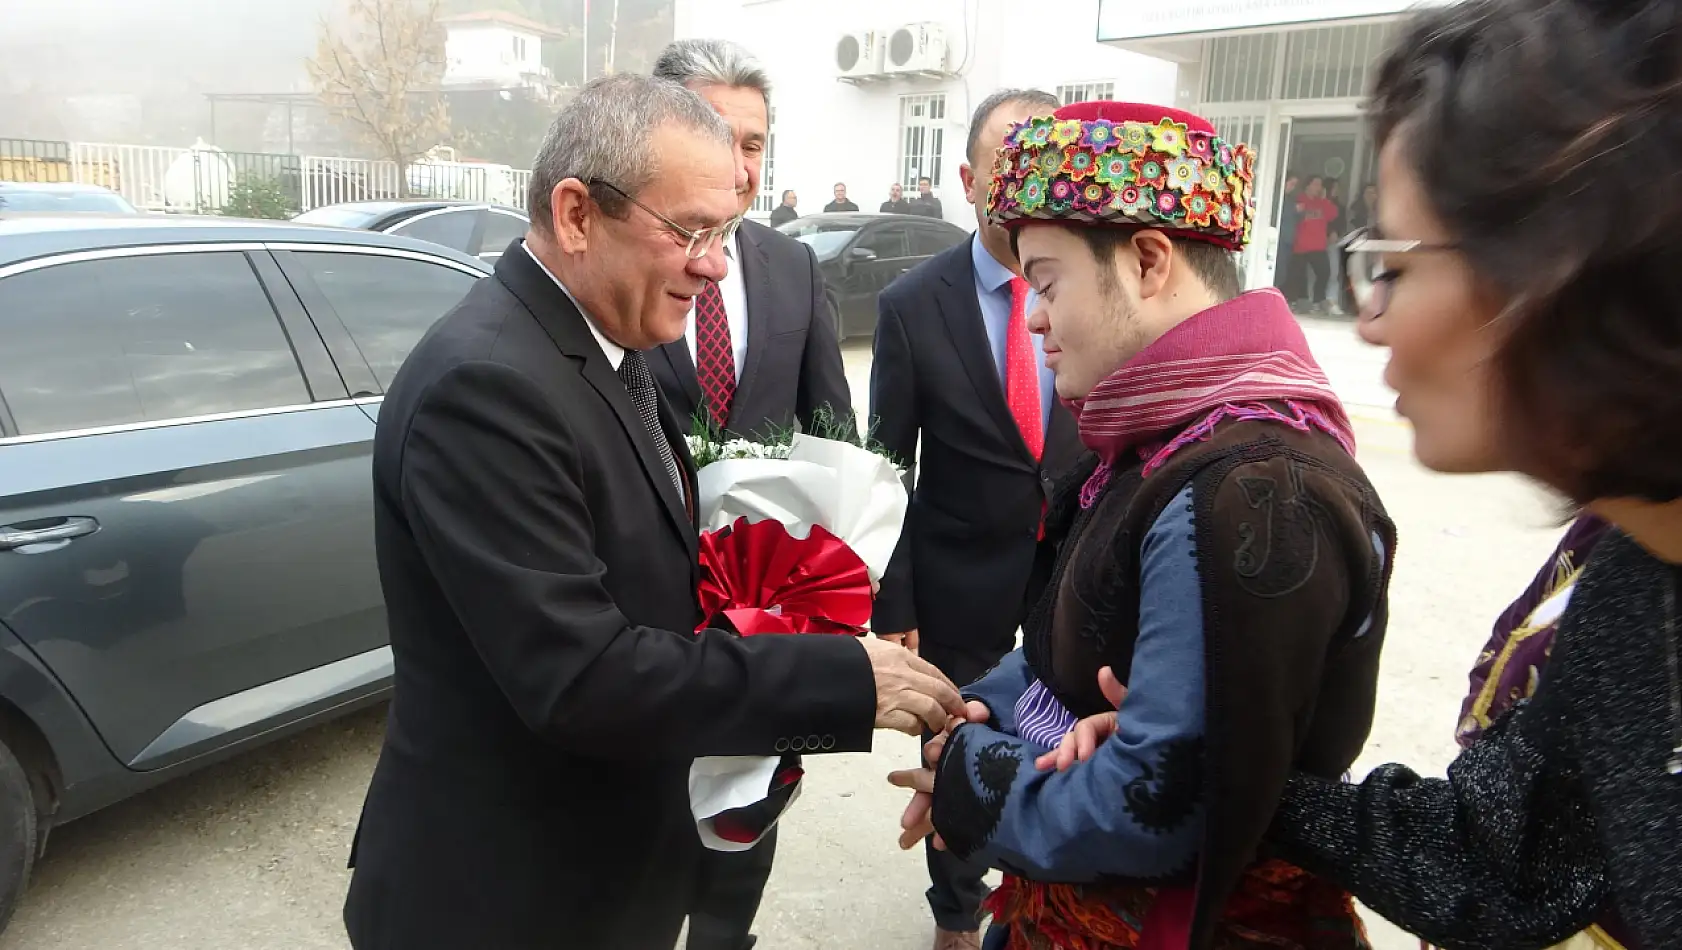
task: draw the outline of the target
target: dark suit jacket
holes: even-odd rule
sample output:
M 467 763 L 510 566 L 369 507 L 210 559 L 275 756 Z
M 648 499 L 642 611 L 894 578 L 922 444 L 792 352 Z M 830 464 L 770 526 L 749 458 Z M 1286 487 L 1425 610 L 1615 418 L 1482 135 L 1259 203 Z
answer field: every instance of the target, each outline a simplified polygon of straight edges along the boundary
M 833 303 L 810 247 L 753 221 L 744 221 L 740 229 L 742 259 L 731 264 L 741 267 L 746 290 L 748 339 L 745 360 L 726 427 L 728 434 L 762 438 L 791 429 L 797 419 L 804 430 L 811 431 L 820 406 L 827 406 L 834 422 L 847 425 L 852 417 L 851 397 L 844 370 Z M 704 405 L 695 366 L 685 339 L 661 346 L 649 361 L 662 390 L 687 433 L 697 408 Z
M 909 462 L 921 438 L 921 454 L 904 529 L 881 586 L 873 617 L 873 629 L 886 633 L 918 628 L 923 642 L 1002 654 L 1012 649 L 1035 556 L 1037 526 L 1054 478 L 1083 452 L 1073 418 L 1060 403 L 1051 410 L 1042 466 L 1034 461 L 1010 412 L 988 342 L 975 284 L 970 240 L 935 256 L 894 281 L 880 294 L 871 382 L 871 411 L 877 439 L 893 454 Z
M 738 637 L 711 630 L 696 634 L 697 534 L 621 381 L 565 293 L 516 245 L 416 347 L 390 387 L 379 417 L 373 464 L 377 552 L 395 660 L 395 691 L 385 740 L 354 846 L 345 922 L 357 950 L 595 948 L 606 950 L 670 950 L 679 931 L 701 846 L 688 809 L 687 774 L 692 757 L 707 754 L 772 754 L 779 740 L 798 736 L 835 751 L 869 749 L 875 692 L 866 653 L 850 637 Z M 694 471 L 673 419 L 664 419 L 691 485 Z

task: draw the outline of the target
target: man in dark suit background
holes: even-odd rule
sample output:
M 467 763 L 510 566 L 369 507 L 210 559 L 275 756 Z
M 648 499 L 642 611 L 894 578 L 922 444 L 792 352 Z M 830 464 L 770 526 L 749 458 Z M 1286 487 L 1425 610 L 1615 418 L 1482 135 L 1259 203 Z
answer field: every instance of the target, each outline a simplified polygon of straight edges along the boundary
M 809 246 L 745 218 L 732 241 L 726 241 L 727 274 L 702 288 L 682 339 L 661 347 L 654 372 L 668 401 L 685 425 L 699 411 L 729 434 L 760 440 L 791 429 L 796 421 L 808 432 L 821 420 L 849 435 L 853 415 L 830 296 Z M 768 134 L 770 81 L 765 71 L 746 50 L 725 40 L 690 39 L 670 43 L 656 62 L 653 75 L 687 86 L 707 100 L 732 128 L 738 184 L 738 213 L 745 215 L 759 190 Z M 704 855 L 689 930 L 688 950 L 744 950 L 756 942 L 750 931 L 775 857 L 775 827 L 753 848 L 743 852 L 710 852 Z
M 352 851 L 345 924 L 357 950 L 534 950 L 566 947 L 635 950 L 672 947 L 682 926 L 703 849 L 688 805 L 687 776 L 694 756 L 869 749 L 872 725 L 915 732 L 963 708 L 955 690 L 899 646 L 847 637 L 737 637 L 699 624 L 694 470 L 676 420 L 663 406 L 644 353 L 680 337 L 693 297 L 726 267 L 719 244 L 738 212 L 728 125 L 696 94 L 665 81 L 622 75 L 591 82 L 559 114 L 533 166 L 530 231 L 414 349 L 385 395 L 373 459 L 376 546 L 396 668 L 387 732 Z
M 805 244 L 746 218 L 725 250 L 730 267 L 723 279 L 709 284 L 697 301 L 683 340 L 665 346 L 653 364 L 664 393 L 684 424 L 704 408 L 712 419 L 728 415 L 722 426 L 729 434 L 758 439 L 792 429 L 796 420 L 808 432 L 821 416 L 845 426 L 852 418 L 851 398 L 844 370 L 832 301 L 812 250 Z M 670 43 L 655 64 L 653 75 L 685 85 L 706 98 L 733 128 L 737 166 L 747 179 L 739 198 L 739 211 L 746 215 L 759 191 L 768 131 L 770 81 L 764 69 L 741 47 L 723 40 L 695 39 Z
M 922 442 L 906 525 L 879 592 L 872 625 L 887 639 L 894 634 L 962 686 L 974 681 L 1014 647 L 1034 560 L 1040 518 L 1054 477 L 1082 452 L 1073 418 L 1056 400 L 1052 375 L 1045 367 L 1041 338 L 1028 333 L 1025 321 L 1034 304 L 1004 230 L 990 225 L 984 215 L 994 152 L 1013 122 L 1057 109 L 1058 99 L 1038 90 L 1005 90 L 985 99 L 974 112 L 961 179 L 979 224 L 975 236 L 893 281 L 880 296 L 869 401 L 877 440 L 908 463 Z M 985 866 L 971 866 L 930 845 L 927 850 L 936 950 L 977 948 Z

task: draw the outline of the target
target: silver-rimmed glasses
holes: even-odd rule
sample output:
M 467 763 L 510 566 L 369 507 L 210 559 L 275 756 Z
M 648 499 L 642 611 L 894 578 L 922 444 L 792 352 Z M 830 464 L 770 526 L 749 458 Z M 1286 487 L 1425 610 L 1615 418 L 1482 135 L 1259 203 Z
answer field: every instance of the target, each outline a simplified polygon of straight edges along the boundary
M 691 260 L 698 260 L 704 257 L 716 246 L 720 246 L 731 239 L 740 226 L 743 216 L 738 214 L 721 225 L 696 229 L 689 229 L 673 221 L 668 217 L 643 203 L 616 185 L 601 179 L 592 179 L 584 183 L 588 186 L 598 186 L 608 189 L 655 218 L 674 233 L 687 241 L 686 256 Z
M 1427 243 L 1419 240 L 1387 239 L 1368 227 L 1351 232 L 1342 245 L 1343 266 L 1355 301 L 1363 318 L 1372 319 L 1382 315 L 1388 302 L 1389 292 L 1398 272 L 1384 267 L 1383 256 L 1414 252 L 1456 250 L 1456 245 Z

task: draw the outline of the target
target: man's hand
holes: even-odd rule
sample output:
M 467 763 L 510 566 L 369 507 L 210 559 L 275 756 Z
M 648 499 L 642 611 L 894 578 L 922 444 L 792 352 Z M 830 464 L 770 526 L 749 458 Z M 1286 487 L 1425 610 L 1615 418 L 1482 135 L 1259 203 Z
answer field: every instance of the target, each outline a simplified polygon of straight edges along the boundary
M 893 730 L 916 736 L 926 730 L 939 733 L 945 729 L 950 719 L 967 715 L 966 705 L 953 684 L 935 667 L 903 648 L 876 637 L 864 637 L 859 641 L 867 652 L 875 681 L 877 698 L 875 728 Z
M 916 627 L 901 633 L 880 633 L 876 635 L 878 639 L 897 644 L 907 649 L 915 655 L 919 653 L 919 632 Z
M 935 772 L 949 733 L 939 733 L 925 745 L 923 749 L 924 768 L 893 771 L 888 777 L 889 784 L 914 791 L 913 797 L 902 815 L 899 845 L 903 850 L 909 849 L 928 836 L 934 835 L 934 846 L 939 850 L 945 850 L 945 844 L 935 832 L 932 823 L 932 807 Z
M 1045 770 L 1055 767 L 1060 771 L 1066 770 L 1076 762 L 1086 762 L 1101 744 L 1115 733 L 1117 728 L 1117 713 L 1109 712 L 1089 717 L 1078 722 L 1063 738 L 1058 748 L 1036 758 L 1036 769 Z M 1098 674 L 1099 687 L 1106 699 L 1119 708 L 1127 693 L 1126 687 L 1120 684 L 1110 667 L 1104 667 Z

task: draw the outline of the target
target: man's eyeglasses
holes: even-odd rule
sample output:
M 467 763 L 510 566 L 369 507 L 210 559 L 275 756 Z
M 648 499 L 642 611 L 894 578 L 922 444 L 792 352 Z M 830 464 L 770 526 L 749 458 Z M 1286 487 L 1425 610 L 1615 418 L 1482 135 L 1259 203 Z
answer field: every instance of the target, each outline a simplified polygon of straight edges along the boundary
M 616 185 L 601 179 L 592 179 L 586 182 L 586 186 L 599 186 L 611 191 L 653 217 L 674 233 L 687 241 L 686 256 L 691 260 L 698 260 L 704 257 L 715 247 L 723 244 L 731 239 L 739 228 L 743 216 L 739 215 L 718 226 L 690 229 L 680 225 L 637 199 Z
M 1389 294 L 1398 273 L 1383 267 L 1382 256 L 1413 252 L 1457 250 L 1455 244 L 1433 244 L 1415 240 L 1385 239 L 1371 228 L 1361 228 L 1351 233 L 1342 244 L 1343 271 L 1349 281 L 1355 302 L 1362 317 L 1372 319 L 1382 315 L 1387 305 Z

